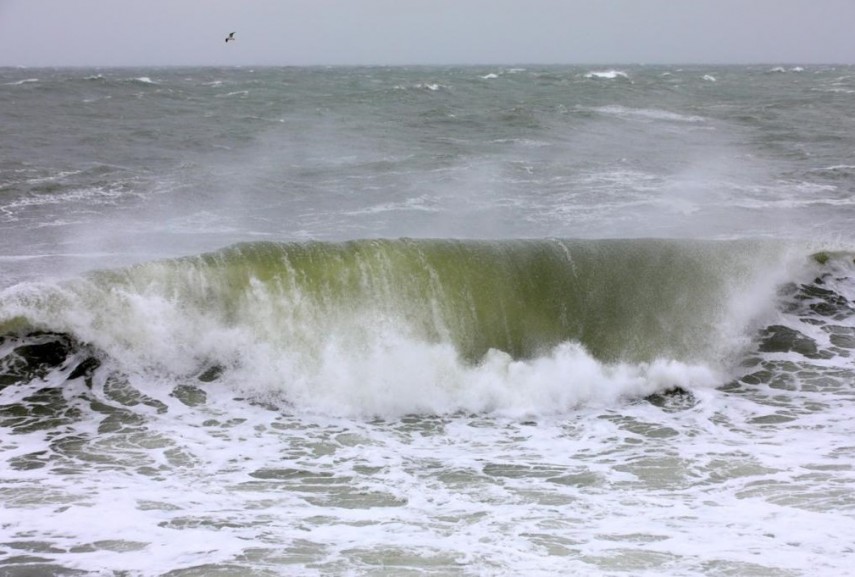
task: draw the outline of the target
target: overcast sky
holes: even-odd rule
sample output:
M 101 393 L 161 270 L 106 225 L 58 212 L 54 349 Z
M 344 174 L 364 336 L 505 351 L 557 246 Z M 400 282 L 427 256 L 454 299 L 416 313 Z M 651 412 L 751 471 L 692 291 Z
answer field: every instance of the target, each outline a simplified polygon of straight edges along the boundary
M 714 63 L 855 63 L 855 0 L 0 0 L 0 66 L 298 65 L 361 64 Z M 225 44 L 225 35 L 235 30 L 237 42 Z

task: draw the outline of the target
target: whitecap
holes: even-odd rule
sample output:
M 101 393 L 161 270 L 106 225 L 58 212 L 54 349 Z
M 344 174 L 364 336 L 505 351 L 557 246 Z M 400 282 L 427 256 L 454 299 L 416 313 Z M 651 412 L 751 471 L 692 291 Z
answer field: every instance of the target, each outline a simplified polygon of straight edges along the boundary
M 94 188 L 76 189 L 56 194 L 49 194 L 26 196 L 17 199 L 7 204 L 0 205 L 0 211 L 10 215 L 30 207 L 36 207 L 50 205 L 59 205 L 67 203 L 99 201 L 103 203 L 109 203 L 122 196 L 122 191 L 96 187 Z
M 223 94 L 220 94 L 215 97 L 220 98 L 225 98 L 237 96 L 241 96 L 241 97 L 250 95 L 248 90 L 243 90 L 241 91 L 236 91 Z
M 441 212 L 440 208 L 432 205 L 434 200 L 429 197 L 423 195 L 418 197 L 399 202 L 394 202 L 382 203 L 344 212 L 343 214 L 357 216 L 361 215 L 385 213 L 386 212 L 413 211 L 434 213 Z
M 481 76 L 481 78 L 486 80 L 499 78 L 498 77 L 498 75 L 494 73 L 491 73 Z
M 598 113 L 624 117 L 633 117 L 654 120 L 660 120 L 676 122 L 698 123 L 707 121 L 704 117 L 693 115 L 684 115 L 660 109 L 647 109 L 631 108 L 618 105 L 609 105 L 593 109 Z
M 628 79 L 628 76 L 626 72 L 614 70 L 607 70 L 605 71 L 591 71 L 585 74 L 585 78 L 594 79 L 614 79 L 621 78 Z
M 711 75 L 707 74 L 702 77 L 704 81 L 715 82 L 718 80 L 716 78 Z
M 14 86 L 27 84 L 30 83 L 34 83 L 39 82 L 39 80 L 35 78 L 31 78 L 29 79 L 25 79 L 13 82 L 6 83 L 6 85 Z
M 538 148 L 551 146 L 551 143 L 546 141 L 524 138 L 504 138 L 500 139 L 495 139 L 491 141 L 500 144 L 512 144 L 521 145 L 521 146 Z
M 409 86 L 397 84 L 392 87 L 393 90 L 400 91 L 429 91 L 433 92 L 449 90 L 449 86 L 437 83 L 431 83 L 417 83 Z
M 843 164 L 838 165 L 834 165 L 819 169 L 818 170 L 828 171 L 832 171 L 851 170 L 855 169 L 855 165 Z

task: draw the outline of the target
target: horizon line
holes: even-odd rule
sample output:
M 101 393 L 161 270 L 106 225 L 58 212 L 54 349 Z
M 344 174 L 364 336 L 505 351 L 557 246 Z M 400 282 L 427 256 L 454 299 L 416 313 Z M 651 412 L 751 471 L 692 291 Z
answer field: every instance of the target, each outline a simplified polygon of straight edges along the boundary
M 768 66 L 854 66 L 852 62 L 817 61 L 803 62 L 798 61 L 706 62 L 697 61 L 675 62 L 622 62 L 618 61 L 584 62 L 543 62 L 465 63 L 461 62 L 439 63 L 344 63 L 282 64 L 260 63 L 220 63 L 118 64 L 0 64 L 0 69 L 62 69 L 85 68 L 111 68 L 115 69 L 130 68 L 246 68 L 250 67 L 269 68 L 407 68 L 428 67 L 432 68 L 449 67 L 471 68 L 478 67 L 560 67 L 593 67 L 616 66 L 643 67 L 708 66 L 735 67 Z

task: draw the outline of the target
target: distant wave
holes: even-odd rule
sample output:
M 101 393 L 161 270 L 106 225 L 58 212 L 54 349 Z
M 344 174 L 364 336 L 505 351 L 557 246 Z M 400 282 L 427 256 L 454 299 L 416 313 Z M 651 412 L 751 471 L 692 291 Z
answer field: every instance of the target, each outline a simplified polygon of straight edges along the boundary
M 775 66 L 767 72 L 772 73 L 776 73 L 797 72 L 803 72 L 804 68 L 800 66 L 791 67 L 788 71 L 785 67 L 779 66 Z
M 0 205 L 0 213 L 9 218 L 14 218 L 17 213 L 23 209 L 29 207 L 51 205 L 57 205 L 74 202 L 89 202 L 96 201 L 109 203 L 126 194 L 120 190 L 98 187 L 72 189 L 57 193 L 53 193 L 22 196 L 11 201 Z
M 248 90 L 241 90 L 239 91 L 235 91 L 223 94 L 216 95 L 216 98 L 226 98 L 238 96 L 243 97 L 250 95 Z
M 629 77 L 627 73 L 622 71 L 614 70 L 608 70 L 604 71 L 591 71 L 584 74 L 585 78 L 594 79 L 617 79 L 619 78 L 628 79 Z
M 39 82 L 39 79 L 35 78 L 28 78 L 30 79 L 25 79 L 17 81 L 6 83 L 6 85 L 10 86 L 25 85 L 23 84 L 34 83 Z
M 419 84 L 414 87 L 416 88 L 425 89 L 431 91 L 437 91 L 447 87 L 434 83 L 425 83 L 423 84 Z
M 435 92 L 449 89 L 448 86 L 436 83 L 419 83 L 412 85 L 408 86 L 400 85 L 395 85 L 394 90 L 407 91 L 413 90 L 418 91 L 424 91 Z
M 684 115 L 664 110 L 654 109 L 645 109 L 631 108 L 618 105 L 610 105 L 594 109 L 599 113 L 625 117 L 636 117 L 654 120 L 660 120 L 676 122 L 699 123 L 707 121 L 704 117 L 693 115 Z

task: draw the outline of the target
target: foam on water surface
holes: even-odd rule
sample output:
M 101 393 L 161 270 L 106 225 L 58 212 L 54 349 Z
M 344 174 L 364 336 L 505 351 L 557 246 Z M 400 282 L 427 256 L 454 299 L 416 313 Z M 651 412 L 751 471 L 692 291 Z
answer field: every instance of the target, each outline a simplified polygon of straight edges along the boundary
M 262 69 L 0 70 L 0 124 L 11 135 L 0 159 L 0 526 L 2 573 L 159 576 L 262 575 L 844 575 L 851 571 L 855 528 L 852 395 L 855 342 L 852 226 L 853 72 L 846 66 L 791 67 L 665 66 Z
M 3 547 L 60 566 L 92 571 L 133 567 L 138 574 L 257 570 L 280 574 L 415 570 L 428 574 L 496 574 L 580 571 L 684 574 L 837 572 L 845 570 L 853 519 L 839 513 L 855 506 L 844 487 L 853 481 L 847 453 L 853 426 L 845 398 L 825 402 L 822 412 L 785 420 L 761 419 L 775 413 L 752 396 L 707 389 L 657 405 L 646 402 L 523 419 L 464 414 L 367 421 L 283 413 L 210 388 L 204 392 L 147 386 L 149 393 L 139 397 L 128 384 L 100 383 L 74 403 L 91 415 L 105 415 L 96 431 L 92 416 L 74 421 L 46 447 L 39 430 L 22 435 L 20 453 L 10 460 L 19 482 L 3 489 L 7 509 L 28 513 L 3 526 Z

